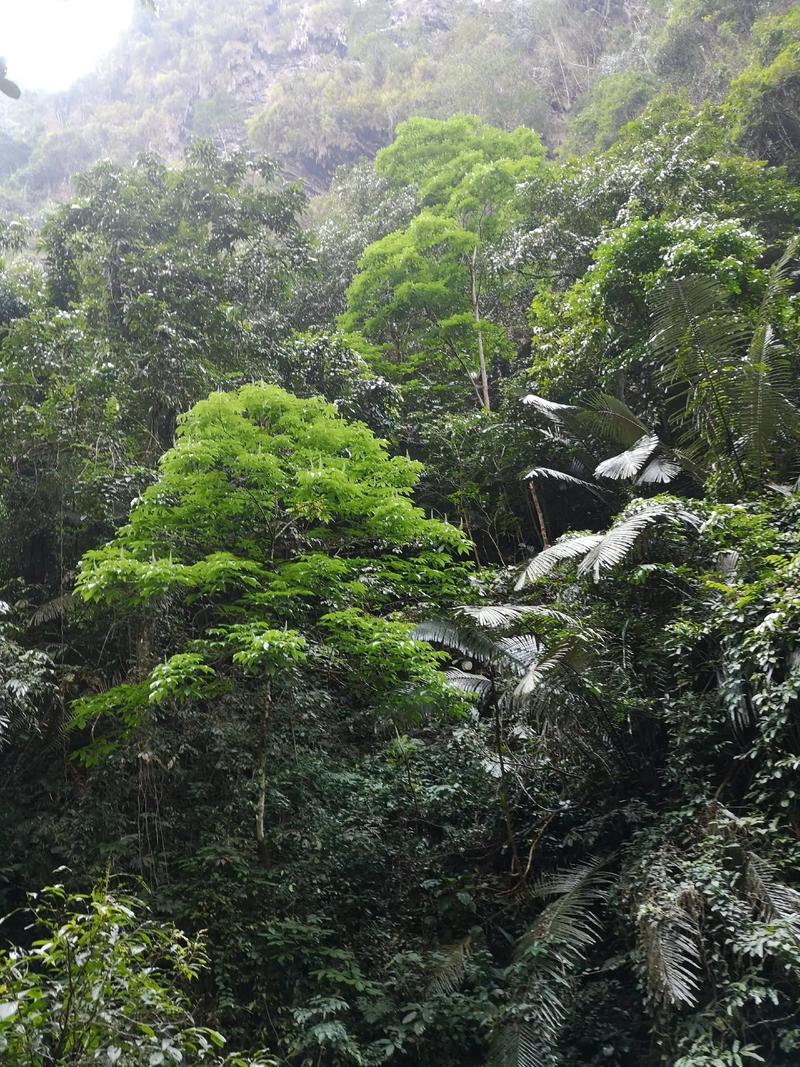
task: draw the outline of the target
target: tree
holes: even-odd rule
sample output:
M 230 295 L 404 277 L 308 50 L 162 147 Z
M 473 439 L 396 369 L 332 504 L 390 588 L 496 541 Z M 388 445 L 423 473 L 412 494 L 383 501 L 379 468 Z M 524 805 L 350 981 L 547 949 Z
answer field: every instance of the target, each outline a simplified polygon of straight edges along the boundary
M 112 606 L 140 622 L 138 681 L 86 699 L 78 707 L 79 724 L 125 711 L 122 722 L 135 726 L 153 705 L 175 700 L 209 701 L 234 684 L 251 692 L 257 768 L 256 841 L 266 860 L 264 821 L 268 732 L 278 686 L 283 707 L 291 706 L 296 671 L 307 665 L 324 672 L 330 660 L 340 660 L 345 676 L 357 681 L 358 699 L 379 709 L 390 699 L 395 711 L 445 699 L 431 651 L 410 641 L 408 625 L 382 617 L 422 598 L 445 600 L 457 591 L 465 573 L 453 562 L 468 546 L 457 529 L 427 518 L 408 499 L 418 475 L 419 465 L 387 454 L 384 445 L 362 424 L 349 425 L 323 400 L 299 400 L 276 387 L 248 386 L 233 394 L 216 394 L 196 405 L 182 423 L 177 446 L 164 457 L 157 482 L 147 489 L 115 541 L 83 558 L 76 590 L 85 601 Z M 166 597 L 185 615 L 180 644 L 160 643 L 144 617 Z M 169 657 L 153 667 L 155 655 Z
M 544 156 L 539 140 L 530 130 L 520 129 L 511 134 L 493 128 L 470 116 L 457 116 L 445 122 L 416 118 L 401 125 L 394 143 L 378 155 L 376 170 L 398 185 L 415 185 L 424 208 L 405 230 L 394 232 L 366 249 L 348 294 L 348 310 L 341 320 L 344 331 L 363 331 L 368 340 L 383 343 L 409 376 L 422 359 L 428 360 L 431 347 L 447 352 L 446 369 L 459 368 L 473 388 L 480 407 L 488 411 L 492 405 L 486 347 L 496 356 L 509 346 L 503 330 L 491 323 L 491 312 L 497 313 L 497 299 L 490 290 L 493 282 L 489 253 L 513 217 L 514 188 L 540 170 Z M 444 381 L 451 382 L 452 369 Z
M 269 1067 L 274 1061 L 257 1056 L 224 1055 L 224 1037 L 215 1030 L 197 1025 L 191 1015 L 186 989 L 207 964 L 201 939 L 190 939 L 172 926 L 145 918 L 141 901 L 112 889 L 107 879 L 87 894 L 68 893 L 62 885 L 53 885 L 30 895 L 29 915 L 39 937 L 31 945 L 0 949 L 0 1052 L 10 1067 L 45 1067 L 68 1064 L 83 1067 L 99 1062 L 128 1067 L 188 1062 L 236 1067 Z

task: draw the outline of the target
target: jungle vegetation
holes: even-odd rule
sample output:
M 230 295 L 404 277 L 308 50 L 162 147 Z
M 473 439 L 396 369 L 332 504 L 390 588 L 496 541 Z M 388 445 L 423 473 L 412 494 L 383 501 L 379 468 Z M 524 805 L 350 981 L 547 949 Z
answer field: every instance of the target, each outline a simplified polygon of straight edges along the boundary
M 795 5 L 727 0 L 551 2 L 522 7 L 450 5 L 343 4 L 357 43 L 271 84 L 267 100 L 241 95 L 243 138 L 226 141 L 211 118 L 205 134 L 155 151 L 120 128 L 121 150 L 79 172 L 64 156 L 70 195 L 30 219 L 7 211 L 0 225 L 0 915 L 0 1061 L 10 1067 L 209 1065 L 256 1067 L 791 1067 L 800 1057 L 800 365 L 800 19 Z M 142 40 L 163 41 L 164 83 L 195 65 L 199 34 L 221 35 L 247 73 L 254 26 L 220 4 L 175 4 L 137 15 L 126 84 L 147 82 Z M 560 112 L 549 106 L 547 64 L 526 82 L 510 62 L 549 26 L 562 76 Z M 322 4 L 274 6 L 287 35 L 334 15 Z M 7 200 L 24 206 L 44 137 L 6 181 Z M 313 106 L 330 142 L 297 162 Z M 143 120 L 122 90 L 112 107 L 132 125 Z M 467 79 L 454 41 L 479 54 Z M 290 179 L 321 158 L 310 187 Z M 395 116 L 371 127 L 360 108 Z

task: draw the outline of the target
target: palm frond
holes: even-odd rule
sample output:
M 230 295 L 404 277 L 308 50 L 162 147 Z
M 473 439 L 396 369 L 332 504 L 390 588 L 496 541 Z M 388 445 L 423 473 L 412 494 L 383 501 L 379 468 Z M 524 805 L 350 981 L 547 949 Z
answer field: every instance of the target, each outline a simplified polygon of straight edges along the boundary
M 727 577 L 733 576 L 736 572 L 740 558 L 740 553 L 735 550 L 724 550 L 716 553 L 715 560 L 715 564 L 719 573 Z
M 601 927 L 595 908 L 607 897 L 608 877 L 601 872 L 602 861 L 591 860 L 571 870 L 558 872 L 539 881 L 532 890 L 537 897 L 558 894 L 558 898 L 545 907 L 528 933 L 518 942 L 512 969 L 521 981 L 512 1017 L 498 1032 L 493 1043 L 491 1062 L 498 1067 L 552 1067 L 557 1061 L 558 1038 L 569 1007 L 575 973 L 584 960 L 587 950 L 600 939 Z
M 582 674 L 595 659 L 597 646 L 590 642 L 589 633 L 593 638 L 598 637 L 592 630 L 584 634 L 574 634 L 560 642 L 548 651 L 547 655 L 538 657 L 532 661 L 513 691 L 513 700 L 516 704 L 529 702 L 533 700 L 538 702 L 543 692 L 551 696 L 555 688 L 553 678 L 560 672 L 574 676 Z
M 597 437 L 629 448 L 643 437 L 650 435 L 650 430 L 632 411 L 622 400 L 616 397 L 598 392 L 590 396 L 585 407 L 580 409 L 574 417 L 575 422 L 581 429 L 588 430 Z
M 428 993 L 434 995 L 449 995 L 456 991 L 462 984 L 472 949 L 472 935 L 467 935 L 464 939 L 449 945 L 441 946 L 436 953 L 433 971 L 428 986 Z
M 600 463 L 595 470 L 595 476 L 619 480 L 633 479 L 640 473 L 660 444 L 659 438 L 653 434 L 640 437 L 631 448 Z
M 800 927 L 800 891 L 786 885 L 778 869 L 772 863 L 748 852 L 745 871 L 745 883 L 747 890 L 771 919 L 778 919 Z
M 694 1006 L 697 1002 L 702 966 L 699 930 L 696 921 L 680 899 L 641 915 L 638 926 L 646 957 L 648 984 L 652 998 L 677 1006 Z M 691 894 L 683 894 L 687 901 Z
M 451 652 L 457 652 L 468 658 L 485 663 L 494 663 L 504 660 L 503 650 L 492 637 L 471 626 L 461 625 L 456 621 L 444 619 L 433 619 L 418 623 L 412 634 L 413 639 L 439 646 Z
M 636 485 L 669 484 L 681 473 L 682 466 L 674 460 L 664 455 L 657 455 L 652 457 L 636 480 Z
M 444 672 L 448 684 L 454 688 L 462 691 L 476 694 L 479 698 L 484 699 L 492 689 L 492 683 L 490 679 L 482 675 L 478 675 L 455 668 L 450 668 Z
M 586 552 L 578 568 L 578 575 L 592 574 L 595 581 L 599 580 L 601 573 L 618 565 L 628 558 L 646 535 L 657 524 L 663 522 L 673 522 L 696 523 L 695 517 L 689 512 L 658 503 L 652 503 L 645 506 L 614 526 L 592 547 Z
M 603 540 L 603 534 L 574 535 L 558 541 L 541 552 L 530 561 L 523 571 L 515 584 L 515 589 L 519 590 L 546 575 L 560 562 L 581 557 L 597 547 Z
M 554 468 L 536 467 L 527 472 L 523 477 L 524 481 L 544 479 L 558 482 L 565 485 L 569 485 L 586 490 L 601 499 L 604 497 L 602 488 L 587 480 Z
M 654 329 L 649 341 L 649 346 L 654 355 L 666 365 L 671 366 L 678 352 L 683 348 L 694 325 L 706 320 L 725 305 L 727 296 L 726 291 L 716 279 L 700 276 L 679 279 L 668 279 L 650 295 L 650 304 Z
M 74 597 L 70 592 L 59 596 L 55 597 L 41 605 L 34 611 L 30 618 L 29 625 L 33 627 L 49 622 L 66 614 L 74 603 Z
M 537 412 L 552 422 L 561 425 L 570 415 L 574 415 L 579 409 L 573 406 L 553 402 L 534 394 L 529 394 L 522 398 L 522 403 L 532 408 Z
M 542 653 L 542 645 L 534 635 L 524 634 L 501 639 L 501 644 L 509 659 L 515 665 L 518 674 L 528 670 L 533 663 L 537 662 Z
M 578 626 L 577 620 L 571 615 L 550 607 L 535 605 L 486 605 L 476 606 L 462 605 L 455 608 L 455 614 L 472 619 L 477 625 L 492 628 L 497 628 L 513 624 L 528 616 L 533 615 L 549 618 L 567 625 Z

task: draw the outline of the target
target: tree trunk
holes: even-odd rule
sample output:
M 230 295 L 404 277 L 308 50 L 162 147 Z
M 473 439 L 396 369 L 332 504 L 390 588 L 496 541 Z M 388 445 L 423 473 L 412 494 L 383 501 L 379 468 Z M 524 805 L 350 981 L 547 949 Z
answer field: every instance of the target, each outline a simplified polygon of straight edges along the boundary
M 480 374 L 480 391 L 482 406 L 487 411 L 491 410 L 487 369 L 481 325 L 479 298 L 477 283 L 477 249 L 473 249 L 470 265 L 471 297 L 472 309 L 477 328 L 477 340 Z
M 257 784 L 258 790 L 256 803 L 255 822 L 255 835 L 259 857 L 263 865 L 267 866 L 269 858 L 266 842 L 264 824 L 267 781 L 267 756 L 269 723 L 272 710 L 272 698 L 271 681 L 267 680 L 264 690 L 262 701 L 257 772 Z
M 549 548 L 550 542 L 544 513 L 536 487 L 533 480 L 529 478 L 528 487 L 536 515 L 543 549 Z

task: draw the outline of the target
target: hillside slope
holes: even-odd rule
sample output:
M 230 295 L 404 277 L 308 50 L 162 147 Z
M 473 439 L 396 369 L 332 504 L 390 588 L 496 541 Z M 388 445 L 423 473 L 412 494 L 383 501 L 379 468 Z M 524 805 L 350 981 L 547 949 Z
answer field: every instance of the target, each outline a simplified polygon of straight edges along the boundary
M 304 178 L 316 191 L 326 186 L 336 167 L 370 155 L 390 141 L 397 124 L 413 113 L 437 118 L 468 111 L 506 129 L 525 124 L 537 130 L 551 148 L 561 145 L 571 124 L 570 146 L 583 148 L 606 142 L 620 122 L 636 114 L 659 87 L 680 85 L 697 99 L 719 98 L 748 61 L 754 19 L 793 6 L 786 0 L 670 0 L 506 0 L 232 0 L 222 6 L 210 0 L 164 0 L 158 12 L 138 9 L 129 35 L 98 71 L 59 95 L 26 94 L 21 102 L 0 101 L 0 210 L 25 211 L 68 192 L 70 176 L 103 156 L 123 163 L 148 150 L 174 160 L 195 137 L 209 137 L 225 148 L 248 143 L 279 158 L 288 176 Z M 588 105 L 588 115 L 571 120 Z

